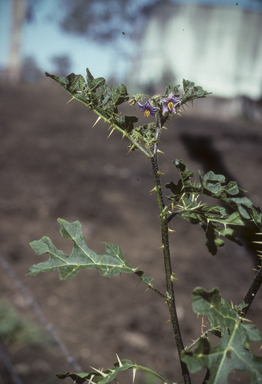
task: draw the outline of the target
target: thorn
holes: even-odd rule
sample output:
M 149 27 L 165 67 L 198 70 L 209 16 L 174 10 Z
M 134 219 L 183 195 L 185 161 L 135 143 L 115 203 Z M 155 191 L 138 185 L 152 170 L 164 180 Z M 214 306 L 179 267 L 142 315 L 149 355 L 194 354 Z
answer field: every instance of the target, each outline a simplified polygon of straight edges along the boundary
M 168 227 L 168 232 L 176 232 L 176 231 L 169 228 Z
M 107 138 L 109 138 L 112 134 L 114 132 L 115 128 L 112 128 L 112 129 Z
M 108 376 L 107 375 L 107 373 L 106 375 L 103 371 L 102 373 L 102 370 L 97 369 L 91 366 L 90 365 L 91 368 L 100 374 L 104 377 Z
M 130 148 L 127 154 L 128 155 L 133 149 L 134 147 L 135 149 L 135 145 L 131 145 L 133 146 L 130 146 Z
M 167 130 L 168 130 L 168 128 L 163 126 L 162 129 Z
M 117 359 L 119 364 L 119 367 L 122 367 L 123 366 L 120 359 L 118 355 L 116 354 Z
M 170 318 L 167 322 L 166 320 L 166 323 L 170 322 L 171 320 Z
M 149 193 L 154 192 L 156 192 L 156 188 L 154 187 L 153 189 L 149 191 Z
M 148 290 L 149 292 L 149 288 L 148 288 L 144 291 L 145 294 Z
M 248 319 L 244 318 L 241 317 L 241 320 L 244 321 L 252 323 L 252 321 Z
M 93 128 L 98 122 L 101 118 L 100 115 L 92 127 Z
M 95 376 L 96 375 L 91 375 L 90 379 L 87 380 L 89 384 L 96 384 L 92 381 Z
M 73 96 L 66 104 L 69 104 L 74 98 Z
M 162 150 L 157 149 L 157 152 L 160 153 L 164 154 L 164 152 L 160 151 Z
M 159 171 L 156 173 L 159 175 L 163 175 L 165 174 Z
M 133 384 L 135 380 L 135 377 L 137 369 L 135 368 L 133 368 Z

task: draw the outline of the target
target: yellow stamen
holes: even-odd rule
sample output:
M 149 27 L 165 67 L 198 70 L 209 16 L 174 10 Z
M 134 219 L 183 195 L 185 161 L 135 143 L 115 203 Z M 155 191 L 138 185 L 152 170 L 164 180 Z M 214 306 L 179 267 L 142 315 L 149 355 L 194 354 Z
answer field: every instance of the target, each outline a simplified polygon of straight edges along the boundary
M 150 113 L 150 110 L 148 109 L 146 109 L 144 113 L 145 118 L 146 117 L 149 117 Z
M 174 105 L 172 101 L 169 101 L 168 104 L 168 109 L 171 110 L 174 108 Z

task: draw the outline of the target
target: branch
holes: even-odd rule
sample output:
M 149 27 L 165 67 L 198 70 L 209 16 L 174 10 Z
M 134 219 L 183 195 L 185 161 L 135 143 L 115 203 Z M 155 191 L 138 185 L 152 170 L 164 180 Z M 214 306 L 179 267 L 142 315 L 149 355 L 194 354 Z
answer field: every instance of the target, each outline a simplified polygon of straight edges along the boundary
M 149 283 L 148 286 L 150 289 L 151 289 L 161 297 L 166 300 L 167 300 L 167 296 L 157 289 L 153 284 Z
M 241 311 L 241 316 L 245 317 L 260 287 L 262 283 L 262 265 L 257 272 L 257 273 L 243 301 L 246 305 Z

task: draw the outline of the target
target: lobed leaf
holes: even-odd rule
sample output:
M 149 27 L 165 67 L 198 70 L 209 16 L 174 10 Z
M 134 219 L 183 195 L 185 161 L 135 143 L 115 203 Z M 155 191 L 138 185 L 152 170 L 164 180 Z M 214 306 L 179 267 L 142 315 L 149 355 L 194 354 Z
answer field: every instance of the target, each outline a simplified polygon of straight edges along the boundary
M 46 76 L 51 78 L 71 94 L 73 98 L 83 103 L 95 112 L 107 122 L 123 133 L 125 132 L 130 133 L 134 127 L 134 123 L 138 121 L 137 116 L 119 116 L 117 106 L 129 100 L 129 95 L 126 86 L 123 84 L 119 84 L 116 89 L 113 86 L 109 87 L 103 77 L 95 78 L 92 75 L 89 69 L 86 69 L 87 75 L 87 83 L 82 75 L 77 75 L 73 73 L 66 77 L 59 77 L 45 72 Z
M 203 89 L 201 86 L 195 86 L 195 83 L 188 80 L 183 79 L 184 96 L 183 96 L 182 100 L 181 105 L 186 104 L 189 102 L 192 102 L 193 104 L 193 100 L 199 98 L 205 98 L 208 96 L 207 95 L 211 94 L 204 90 Z
M 76 75 L 73 73 L 65 77 L 59 77 L 55 75 L 49 74 L 48 72 L 44 72 L 46 76 L 51 78 L 55 81 L 72 95 L 78 91 L 78 90 L 83 91 L 83 88 L 84 90 L 86 84 L 84 79 L 82 75 Z
M 251 375 L 251 384 L 255 384 L 262 383 L 262 358 L 250 352 L 249 347 L 251 341 L 261 341 L 262 339 L 258 329 L 251 323 L 246 324 L 238 314 L 237 310 L 231 307 L 229 303 L 221 297 L 217 287 L 208 292 L 202 288 L 196 288 L 192 294 L 193 311 L 197 313 L 208 316 L 212 327 L 219 326 L 221 331 L 221 340 L 218 345 L 211 347 L 209 340 L 204 337 L 200 338 L 197 347 L 193 352 L 186 350 L 182 352 L 181 357 L 182 361 L 186 363 L 190 372 L 194 373 L 205 367 L 209 370 L 209 375 L 207 383 L 213 384 L 228 383 L 227 378 L 229 373 L 233 370 L 245 371 Z
M 174 163 L 180 174 L 180 178 L 177 184 L 171 182 L 165 185 L 173 193 L 169 198 L 173 203 L 176 208 L 175 214 L 179 214 L 183 218 L 194 224 L 200 224 L 205 232 L 207 240 L 206 244 L 211 254 L 215 255 L 217 251 L 217 247 L 223 245 L 224 241 L 216 236 L 221 235 L 240 245 L 243 244 L 236 238 L 241 231 L 248 229 L 252 238 L 257 232 L 262 230 L 262 218 L 260 208 L 254 206 L 249 198 L 243 195 L 245 191 L 239 187 L 235 181 L 231 181 L 226 185 L 225 176 L 209 171 L 205 175 L 199 170 L 199 182 L 192 183 L 190 179 L 194 176 L 194 172 L 188 169 L 183 160 L 175 160 Z M 217 200 L 228 207 L 229 213 L 225 208 L 218 205 L 208 205 L 199 203 L 198 200 L 199 195 L 205 195 Z
M 40 272 L 51 272 L 57 269 L 59 271 L 60 279 L 64 280 L 73 278 L 80 270 L 89 268 L 98 270 L 101 275 L 109 278 L 122 272 L 136 274 L 145 284 L 149 284 L 153 279 L 153 278 L 145 276 L 143 271 L 137 271 L 137 268 L 133 268 L 123 257 L 120 247 L 116 245 L 106 243 L 106 251 L 103 255 L 99 255 L 87 247 L 85 240 L 82 234 L 82 225 L 77 221 L 70 223 L 61 219 L 57 219 L 61 226 L 60 234 L 65 238 L 73 241 L 73 249 L 70 255 L 65 254 L 56 248 L 48 237 L 43 237 L 42 239 L 31 242 L 30 244 L 34 251 L 39 255 L 48 253 L 50 257 L 47 261 L 36 264 L 30 267 L 28 273 L 30 275 L 35 276 Z
M 148 372 L 162 381 L 166 384 L 176 384 L 172 383 L 156 372 L 146 367 L 141 366 L 134 364 L 129 360 L 125 359 L 123 360 L 119 360 L 114 364 L 114 368 L 108 369 L 104 371 L 102 370 L 96 370 L 86 373 L 72 373 L 68 372 L 64 374 L 60 373 L 56 374 L 59 379 L 65 379 L 69 377 L 77 384 L 83 384 L 84 382 L 106 384 L 114 380 L 119 372 L 122 372 L 132 368 L 133 372 L 133 378 L 135 378 L 135 374 L 137 370 L 140 370 Z
M 168 97 L 170 93 L 174 93 L 172 94 L 176 97 L 180 97 L 179 89 L 180 85 L 178 85 L 174 86 L 173 84 L 169 84 L 166 88 L 164 97 Z

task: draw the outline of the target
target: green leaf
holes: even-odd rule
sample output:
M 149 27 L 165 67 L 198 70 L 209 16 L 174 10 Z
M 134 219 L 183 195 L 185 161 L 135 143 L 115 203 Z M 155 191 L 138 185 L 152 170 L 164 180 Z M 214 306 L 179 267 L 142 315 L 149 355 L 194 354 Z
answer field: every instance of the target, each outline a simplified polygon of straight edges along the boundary
M 205 367 L 209 370 L 209 378 L 208 383 L 213 384 L 228 383 L 227 378 L 229 373 L 233 370 L 245 371 L 250 374 L 252 379 L 251 383 L 254 384 L 262 383 L 262 358 L 254 354 L 249 351 L 249 345 L 251 341 L 261 341 L 262 339 L 258 330 L 253 324 L 247 323 L 240 317 L 235 309 L 225 300 L 221 296 L 217 287 L 208 292 L 202 288 L 196 288 L 192 294 L 193 311 L 202 315 L 207 315 L 211 320 L 212 327 L 215 325 L 220 327 L 221 333 L 221 342 L 212 348 L 208 339 L 204 337 L 200 338 L 197 347 L 193 352 L 186 350 L 182 352 L 181 357 L 182 361 L 186 363 L 190 372 L 194 373 Z
M 251 201 L 245 196 L 241 196 L 245 191 L 239 187 L 235 181 L 230 181 L 227 185 L 225 175 L 216 174 L 210 170 L 205 175 L 199 170 L 199 182 L 192 183 L 190 179 L 194 176 L 194 172 L 188 169 L 183 160 L 175 160 L 174 163 L 180 174 L 180 178 L 177 184 L 171 182 L 165 185 L 174 194 L 168 197 L 173 202 L 173 206 L 176 208 L 175 214 L 171 215 L 171 218 L 178 214 L 183 218 L 194 224 L 200 224 L 204 231 L 207 238 L 206 244 L 210 253 L 215 256 L 218 247 L 224 244 L 223 240 L 216 237 L 218 234 L 226 237 L 237 244 L 242 245 L 240 241 L 236 239 L 239 233 L 247 229 L 250 231 L 250 235 L 255 239 L 255 234 L 262 231 L 262 220 L 260 208 L 253 206 Z M 219 201 L 223 204 L 228 207 L 229 213 L 225 208 L 218 205 L 212 205 L 202 204 L 198 202 L 199 195 L 205 195 Z
M 128 94 L 126 86 L 123 84 L 118 84 L 116 91 L 113 86 L 112 89 L 113 102 L 115 105 L 119 105 L 129 100 L 129 94 Z
M 123 130 L 124 130 L 128 133 L 129 133 L 133 130 L 134 126 L 134 122 L 135 124 L 138 120 L 139 119 L 135 116 L 131 115 L 132 116 L 124 115 L 117 118 L 117 121 Z
M 64 280 L 73 278 L 81 269 L 97 269 L 101 275 L 109 278 L 122 272 L 136 274 L 145 284 L 149 284 L 154 279 L 150 277 L 145 277 L 143 271 L 137 271 L 137 268 L 133 268 L 123 257 L 120 247 L 116 245 L 106 243 L 106 252 L 102 255 L 98 255 L 87 247 L 85 240 L 82 234 L 82 225 L 77 221 L 70 223 L 61 219 L 57 219 L 61 226 L 60 234 L 65 238 L 73 241 L 73 249 L 70 255 L 65 254 L 56 248 L 48 237 L 44 237 L 39 240 L 31 242 L 30 244 L 34 251 L 39 255 L 48 253 L 50 257 L 48 261 L 33 265 L 28 272 L 29 275 L 35 276 L 40 272 L 51 272 L 57 269 L 59 271 L 60 279 Z
M 72 373 L 68 372 L 64 374 L 60 373 L 56 374 L 58 378 L 63 379 L 70 377 L 75 382 L 73 383 L 82 384 L 85 382 L 93 383 L 91 382 L 98 382 L 101 384 L 106 384 L 114 380 L 119 372 L 122 372 L 132 368 L 133 372 L 133 378 L 135 378 L 135 374 L 137 370 L 141 370 L 151 374 L 167 384 L 176 384 L 169 381 L 161 375 L 154 371 L 146 367 L 141 366 L 134 364 L 129 360 L 125 359 L 115 363 L 113 368 L 105 370 L 98 370 L 94 369 L 93 371 L 86 373 Z
M 204 90 L 203 89 L 201 86 L 195 86 L 195 83 L 188 80 L 183 79 L 184 96 L 183 96 L 182 100 L 181 105 L 186 104 L 189 102 L 193 102 L 194 99 L 201 98 L 205 98 L 208 96 L 207 95 L 211 94 Z
M 54 80 L 65 89 L 70 93 L 73 95 L 75 93 L 79 90 L 82 92 L 86 84 L 84 79 L 82 75 L 76 75 L 72 73 L 66 77 L 59 77 L 55 75 L 49 74 L 48 72 L 44 72 L 46 76 L 51 78 Z
M 150 155 L 143 146 L 136 142 L 134 138 L 130 134 L 134 128 L 134 123 L 138 122 L 138 117 L 125 115 L 118 113 L 118 106 L 123 103 L 129 100 L 129 95 L 126 86 L 123 84 L 119 84 L 116 89 L 112 85 L 110 88 L 103 77 L 95 78 L 92 75 L 89 69 L 86 69 L 87 75 L 87 84 L 82 75 L 76 75 L 73 73 L 66 77 L 60 77 L 45 72 L 46 76 L 50 77 L 66 90 L 66 91 L 72 95 L 72 98 L 84 103 L 87 107 L 94 111 L 95 113 L 112 127 L 112 132 L 116 129 L 119 131 L 131 141 L 133 147 L 139 149 L 146 157 L 150 157 Z
M 95 79 L 92 75 L 88 68 L 86 69 L 87 75 L 87 81 L 90 93 L 95 91 L 106 83 L 104 78 L 102 77 L 97 78 Z
M 179 89 L 180 85 L 178 85 L 174 86 L 173 84 L 169 84 L 166 88 L 164 97 L 168 97 L 170 93 L 174 93 L 172 94 L 176 97 L 180 97 Z

